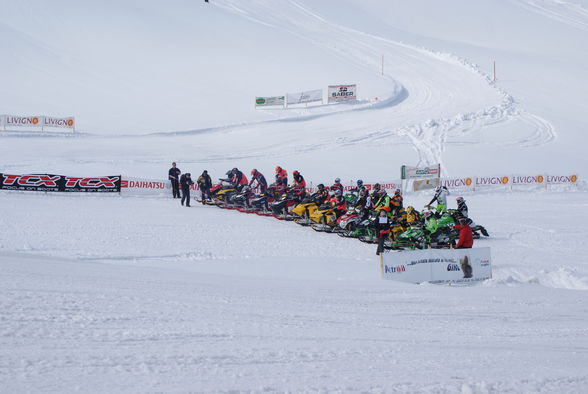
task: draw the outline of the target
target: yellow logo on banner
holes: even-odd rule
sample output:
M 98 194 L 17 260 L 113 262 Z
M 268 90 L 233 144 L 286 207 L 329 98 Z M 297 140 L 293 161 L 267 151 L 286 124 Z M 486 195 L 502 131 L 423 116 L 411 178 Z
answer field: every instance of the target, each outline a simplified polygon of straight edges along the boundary
M 67 121 L 67 126 L 72 127 L 74 123 L 75 122 L 71 119 L 70 119 L 68 120 Z
M 508 184 L 509 180 L 509 178 L 505 176 L 501 179 L 502 184 Z
M 39 123 L 39 119 L 37 117 L 33 117 L 32 119 L 32 123 L 35 125 Z
M 570 180 L 573 184 L 574 183 L 577 181 L 577 177 L 576 175 L 572 175 L 570 178 Z
M 544 179 L 545 178 L 541 175 L 538 175 L 537 178 L 537 183 L 543 183 Z

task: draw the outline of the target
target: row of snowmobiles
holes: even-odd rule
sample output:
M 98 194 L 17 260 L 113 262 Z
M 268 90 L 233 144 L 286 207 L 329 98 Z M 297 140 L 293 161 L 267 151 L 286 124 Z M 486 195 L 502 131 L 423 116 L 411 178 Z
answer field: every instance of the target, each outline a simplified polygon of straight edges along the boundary
M 342 196 L 347 209 L 342 211 L 331 204 L 322 202 L 316 195 L 309 195 L 306 191 L 277 184 L 270 185 L 265 193 L 259 193 L 248 185 L 237 187 L 226 179 L 220 179 L 220 183 L 213 185 L 209 194 L 209 198 L 204 200 L 205 204 L 215 205 L 219 207 L 262 216 L 272 216 L 279 220 L 292 221 L 302 226 L 308 226 L 319 232 L 334 233 L 342 237 L 355 238 L 366 243 L 378 243 L 378 238 L 376 222 L 379 213 L 379 209 L 369 209 L 357 203 L 359 199 L 358 192 L 349 192 Z M 405 209 L 399 208 L 390 213 L 391 225 L 389 235 L 383 244 L 385 248 L 395 250 L 437 248 L 448 248 L 455 244 L 459 236 L 459 231 L 453 228 L 461 217 L 458 211 L 450 209 L 441 214 L 434 212 L 428 207 L 420 213 L 410 206 Z M 466 218 L 473 232 L 474 239 L 489 235 L 485 228 Z

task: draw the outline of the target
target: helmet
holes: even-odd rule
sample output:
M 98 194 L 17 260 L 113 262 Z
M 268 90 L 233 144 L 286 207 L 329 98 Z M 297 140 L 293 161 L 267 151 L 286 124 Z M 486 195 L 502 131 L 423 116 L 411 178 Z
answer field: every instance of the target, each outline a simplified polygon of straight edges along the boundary
M 336 197 L 341 196 L 342 196 L 342 194 L 341 190 L 336 190 L 334 193 L 334 194 Z
M 335 181 L 335 183 L 340 183 L 340 178 L 336 178 Z
M 362 185 L 363 187 L 363 182 L 360 178 L 358 181 L 357 179 L 357 186 L 361 187 Z
M 435 189 L 435 192 L 437 192 L 441 191 L 441 186 L 437 186 Z
M 465 202 L 464 198 L 462 197 L 457 197 L 456 200 L 459 204 L 460 203 Z
M 204 169 L 203 174 L 208 174 L 207 170 L 205 170 Z
M 251 174 L 252 176 L 256 174 L 257 172 L 256 168 L 255 170 L 254 168 L 251 172 Z
M 236 167 L 231 170 L 232 173 L 236 173 L 238 171 L 238 167 L 237 169 Z
M 396 195 L 400 195 L 401 192 L 400 189 L 396 189 L 394 193 Z
M 318 184 L 317 187 L 319 190 L 323 190 L 324 188 L 324 184 Z
M 275 172 L 277 173 L 282 171 L 282 168 L 280 166 L 276 166 L 275 168 Z
M 299 175 L 299 171 L 295 170 L 293 171 L 293 175 L 296 175 L 294 176 Z
M 410 214 L 411 213 L 414 211 L 414 207 L 410 206 L 409 205 L 406 209 L 406 212 Z
M 381 187 L 379 183 L 376 183 L 374 186 L 374 190 L 375 190 L 379 191 Z

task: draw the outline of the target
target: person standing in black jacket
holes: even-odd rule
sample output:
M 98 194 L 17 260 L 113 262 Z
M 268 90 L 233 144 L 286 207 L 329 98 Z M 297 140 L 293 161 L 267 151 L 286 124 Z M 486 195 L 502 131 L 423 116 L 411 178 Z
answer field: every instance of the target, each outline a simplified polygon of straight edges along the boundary
M 198 179 L 197 182 L 201 192 L 202 204 L 205 204 L 205 200 L 211 198 L 210 193 L 210 189 L 212 186 L 212 182 L 211 178 L 208 173 L 205 169 L 202 174 Z
M 169 180 L 171 181 L 173 198 L 181 198 L 179 187 L 179 180 L 181 172 L 181 170 L 180 169 L 176 167 L 176 163 L 174 161 L 168 173 L 169 175 Z
M 194 184 L 194 183 L 191 178 L 191 174 L 190 173 L 186 173 L 180 176 L 180 184 L 182 189 L 182 193 L 181 204 L 184 205 L 184 200 L 186 203 L 186 207 L 190 207 L 190 186 Z
M 376 228 L 376 235 L 378 239 L 378 245 L 376 255 L 380 255 L 384 250 L 384 245 L 385 239 L 389 237 L 390 231 L 391 222 L 385 210 L 380 210 L 378 218 L 377 216 L 375 224 Z

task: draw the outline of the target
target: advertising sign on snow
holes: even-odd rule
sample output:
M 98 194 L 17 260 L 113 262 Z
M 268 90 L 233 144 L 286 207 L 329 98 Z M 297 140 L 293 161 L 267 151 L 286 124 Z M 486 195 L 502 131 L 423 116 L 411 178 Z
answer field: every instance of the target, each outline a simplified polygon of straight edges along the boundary
M 29 174 L 25 175 L 9 174 L 0 174 L 0 189 L 5 190 L 33 191 L 56 192 L 97 192 L 101 193 L 108 192 L 120 192 L 121 188 L 121 176 L 91 177 L 77 177 L 49 174 Z
M 64 128 L 73 129 L 75 126 L 75 117 L 69 117 L 61 118 L 57 117 L 43 116 L 43 126 L 46 127 Z
M 294 93 L 287 93 L 287 104 L 289 105 L 294 104 L 298 104 L 314 102 L 321 101 L 323 100 L 323 93 L 321 89 L 317 90 Z
M 255 100 L 255 106 L 257 107 L 278 106 L 284 106 L 285 104 L 285 96 L 272 96 L 270 97 L 256 97 Z
M 334 85 L 328 86 L 328 103 L 337 102 L 343 102 L 353 100 L 357 100 L 357 87 L 354 83 L 353 85 Z
M 380 262 L 382 278 L 387 279 L 413 283 L 429 282 L 434 283 L 470 283 L 486 280 L 492 277 L 490 248 L 472 248 L 470 249 L 431 249 L 397 252 L 387 252 L 382 254 Z
M 426 178 L 440 178 L 440 164 L 435 164 L 437 165 L 422 167 L 412 167 L 404 165 L 401 168 L 401 179 Z
M 42 127 L 42 116 L 23 116 L 5 115 L 5 126 L 8 127 Z

